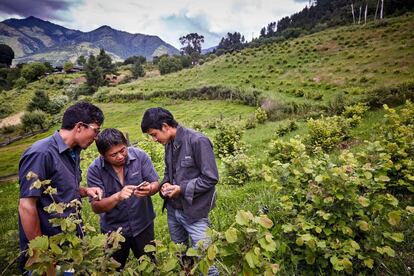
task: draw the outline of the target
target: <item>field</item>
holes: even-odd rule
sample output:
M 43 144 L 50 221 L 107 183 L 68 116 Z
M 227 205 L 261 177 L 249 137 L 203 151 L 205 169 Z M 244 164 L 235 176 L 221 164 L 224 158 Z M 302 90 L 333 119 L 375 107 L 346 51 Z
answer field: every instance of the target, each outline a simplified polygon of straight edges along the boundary
M 343 106 L 334 107 L 342 96 L 348 104 L 357 102 L 376 89 L 396 87 L 414 80 L 414 15 L 410 14 L 401 17 L 389 19 L 380 24 L 371 23 L 364 26 L 349 26 L 337 28 L 279 43 L 269 44 L 214 58 L 194 68 L 163 76 L 147 77 L 131 83 L 102 88 L 97 93 L 105 93 L 109 100 L 111 95 L 141 93 L 148 95 L 158 92 L 173 91 L 178 93 L 191 89 L 199 89 L 203 87 L 220 86 L 246 92 L 257 91 L 268 100 L 293 106 L 297 104 L 312 107 L 310 112 L 291 111 L 277 120 L 270 120 L 243 131 L 244 154 L 249 158 L 249 176 L 240 184 L 228 183 L 229 167 L 224 159 L 218 158 L 221 180 L 218 185 L 217 206 L 210 215 L 213 230 L 224 231 L 234 224 L 234 217 L 240 209 L 248 210 L 255 215 L 267 213 L 275 222 L 273 233 L 275 240 L 280 241 L 278 254 L 282 254 L 283 234 L 290 235 L 279 228 L 289 224 L 277 215 L 283 213 L 282 195 L 285 188 L 276 180 L 279 175 L 272 175 L 270 181 L 266 176 L 266 166 L 275 169 L 267 161 L 273 140 L 288 143 L 293 137 L 305 139 L 313 132 L 308 122 L 309 118 L 319 119 L 343 112 Z M 162 178 L 162 147 L 150 142 L 140 129 L 140 120 L 145 109 L 159 105 L 170 110 L 178 121 L 189 127 L 198 128 L 214 141 L 220 130 L 220 123 L 214 127 L 207 127 L 214 121 L 227 123 L 240 128 L 255 114 L 256 107 L 229 100 L 189 100 L 155 97 L 145 101 L 121 102 L 95 102 L 105 113 L 104 128 L 112 127 L 117 128 L 128 134 L 130 141 L 154 153 L 153 159 Z M 412 217 L 404 217 L 402 209 L 412 206 L 412 192 L 403 193 L 391 187 L 388 192 L 400 200 L 401 226 L 387 225 L 386 229 L 405 234 L 405 240 L 395 245 L 396 258 L 386 255 L 371 259 L 376 265 L 370 273 L 381 275 L 409 275 L 414 264 Z M 384 125 L 384 115 L 388 113 L 383 108 L 372 108 L 361 116 L 359 123 L 348 129 L 347 136 L 328 151 L 330 163 L 326 164 L 326 169 L 335 162 L 339 164 L 348 150 L 356 156 L 368 149 L 365 140 L 373 141 L 377 139 L 380 127 Z M 0 242 L 10 244 L 6 236 L 7 231 L 17 229 L 18 183 L 8 183 L 0 185 L 0 216 L 3 221 L 0 227 Z M 36 89 L 44 89 L 52 96 L 60 95 L 70 84 L 71 80 L 80 76 L 76 75 L 59 79 L 63 76 L 53 76 L 53 83 L 44 79 L 30 85 L 26 91 L 12 91 L 10 95 L 2 97 L 11 103 L 15 111 L 23 110 Z M 60 126 L 56 125 L 47 132 L 0 148 L 0 177 L 17 173 L 18 160 L 22 152 L 35 141 L 49 135 Z M 296 253 L 307 258 L 298 260 L 294 268 L 282 257 L 274 258 L 285 262 L 284 273 L 303 275 L 310 272 L 324 275 L 323 270 L 296 239 Z M 168 242 L 166 215 L 161 213 L 161 198 L 153 196 L 157 215 L 155 227 L 157 239 Z M 82 217 L 98 228 L 98 216 L 94 215 L 85 199 Z M 82 167 L 84 174 L 90 161 L 98 155 L 94 145 L 84 153 Z M 318 254 L 315 259 L 326 265 L 337 266 L 329 272 L 341 273 L 350 272 L 345 262 L 342 268 L 331 259 L 326 264 Z M 298 127 L 282 137 L 277 136 L 277 130 L 293 120 Z M 348 254 L 356 269 L 350 273 L 358 272 L 357 255 Z M 295 232 L 299 238 L 309 230 L 304 228 Z M 413 89 L 403 94 L 408 98 L 413 98 Z M 314 203 L 305 200 L 307 205 L 301 205 L 304 210 Z M 351 222 L 352 215 L 340 220 Z M 311 156 L 320 162 L 324 162 L 322 157 Z M 374 238 L 382 237 L 378 232 L 372 233 Z M 413 155 L 404 158 L 410 163 Z M 294 189 L 293 197 L 301 192 Z M 314 147 L 309 141 L 307 147 Z M 344 175 L 344 182 L 349 180 Z M 361 191 L 351 190 L 357 194 Z M 403 107 L 397 106 L 396 111 Z M 314 217 L 310 221 L 319 219 Z

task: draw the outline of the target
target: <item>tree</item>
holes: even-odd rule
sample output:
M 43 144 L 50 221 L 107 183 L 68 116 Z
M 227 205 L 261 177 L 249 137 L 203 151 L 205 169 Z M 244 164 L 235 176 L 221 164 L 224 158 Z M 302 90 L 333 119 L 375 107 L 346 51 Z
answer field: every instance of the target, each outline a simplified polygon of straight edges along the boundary
M 158 65 L 160 72 L 161 75 L 170 73 L 178 71 L 182 69 L 182 65 L 181 60 L 177 57 L 166 57 L 164 56 L 159 60 Z
M 49 97 L 45 91 L 41 90 L 37 90 L 35 93 L 35 94 L 29 103 L 28 102 L 27 110 L 31 112 L 35 110 L 41 110 L 45 112 L 48 112 L 50 103 L 50 101 Z
M 191 33 L 181 37 L 179 39 L 180 42 L 184 47 L 181 48 L 182 52 L 183 53 L 188 55 L 191 56 L 193 61 L 197 61 L 200 55 L 201 51 L 201 45 L 204 41 L 204 36 L 200 35 L 196 33 Z
M 76 61 L 76 63 L 80 66 L 84 66 L 86 63 L 87 62 L 85 57 L 86 56 L 82 55 L 78 57 Z
M 34 63 L 25 64 L 21 70 L 21 76 L 22 76 L 29 82 L 36 81 L 39 77 L 44 75 L 47 69 L 45 65 L 42 63 L 38 62 L 34 62 Z
M 124 65 L 133 64 L 138 61 L 139 63 L 144 64 L 146 63 L 146 57 L 142 56 L 138 55 L 140 56 L 132 56 L 127 58 L 123 63 Z
M 5 44 L 0 44 L 0 64 L 5 64 L 8 68 L 12 63 L 12 61 L 14 58 L 15 57 L 14 52 L 11 47 Z
M 70 61 L 68 61 L 64 63 L 64 71 L 67 72 L 73 69 L 74 68 L 74 64 Z
M 100 52 L 96 58 L 97 61 L 99 66 L 101 67 L 104 75 L 109 74 L 115 74 L 116 72 L 114 64 L 112 64 L 112 58 L 107 54 L 103 48 L 102 49 L 101 47 Z
M 46 113 L 40 110 L 35 110 L 32 112 L 25 112 L 23 116 L 22 117 L 22 122 L 24 129 L 29 130 L 33 133 L 34 130 L 38 127 L 42 130 L 46 128 L 48 122 L 48 118 Z
M 218 46 L 217 45 L 217 49 L 222 49 L 226 51 L 230 51 L 239 50 L 243 48 L 243 44 L 245 43 L 245 38 L 239 32 L 236 32 L 232 33 L 227 33 L 227 36 L 222 38 Z
M 142 77 L 146 74 L 145 73 L 144 69 L 142 65 L 139 61 L 136 61 L 132 66 L 131 71 L 134 78 Z
M 90 55 L 90 56 L 87 63 L 85 67 L 85 73 L 87 81 L 87 85 L 90 89 L 95 90 L 100 86 L 104 85 L 104 77 L 102 68 L 99 65 L 97 60 L 94 55 Z

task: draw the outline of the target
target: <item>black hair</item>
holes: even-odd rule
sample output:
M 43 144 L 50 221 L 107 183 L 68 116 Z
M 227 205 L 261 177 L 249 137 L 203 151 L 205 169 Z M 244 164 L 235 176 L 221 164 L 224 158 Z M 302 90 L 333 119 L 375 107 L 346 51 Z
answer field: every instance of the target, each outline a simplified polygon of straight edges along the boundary
M 143 116 L 141 123 L 141 129 L 143 133 L 147 133 L 149 129 L 156 129 L 161 130 L 164 123 L 174 128 L 176 128 L 178 125 L 170 111 L 160 107 L 155 107 L 157 108 L 151 108 L 146 110 Z
M 99 125 L 102 125 L 104 118 L 103 112 L 96 106 L 88 102 L 80 101 L 73 105 L 68 108 L 64 113 L 62 120 L 62 124 L 61 128 L 63 129 L 72 130 L 78 122 L 82 122 L 88 124 L 95 123 Z
M 98 150 L 101 155 L 104 155 L 111 147 L 116 146 L 122 144 L 127 146 L 128 142 L 122 132 L 117 129 L 113 128 L 107 128 L 98 134 L 96 141 L 96 145 Z

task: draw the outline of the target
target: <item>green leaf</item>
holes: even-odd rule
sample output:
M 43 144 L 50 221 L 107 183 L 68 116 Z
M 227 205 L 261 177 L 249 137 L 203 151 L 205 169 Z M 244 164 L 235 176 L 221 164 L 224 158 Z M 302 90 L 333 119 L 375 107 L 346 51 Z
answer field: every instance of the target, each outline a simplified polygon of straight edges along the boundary
M 304 243 L 303 239 L 301 238 L 303 237 L 299 237 L 296 239 L 296 243 L 298 246 L 302 246 Z
M 162 266 L 161 269 L 162 272 L 169 272 L 173 270 L 176 266 L 178 262 L 175 258 L 170 257 Z
M 266 215 L 261 215 L 258 220 L 258 223 L 262 226 L 267 229 L 270 229 L 273 225 L 272 219 L 271 221 Z
M 359 250 L 360 248 L 359 244 L 353 240 L 351 240 L 350 243 L 353 249 L 354 248 L 355 250 Z
M 207 255 L 208 259 L 212 261 L 213 260 L 214 260 L 216 256 L 218 249 L 217 251 L 217 246 L 215 245 L 213 245 L 209 247 L 207 251 Z
M 366 258 L 368 259 L 364 259 L 364 265 L 371 269 L 373 268 L 374 261 L 370 258 Z
M 155 252 L 156 251 L 156 247 L 154 245 L 148 244 L 150 245 L 147 245 L 144 247 L 144 251 L 147 253 L 151 252 Z
M 385 175 L 382 175 L 378 177 L 374 180 L 385 182 L 389 182 L 390 180 L 390 178 L 389 177 Z
M 364 207 L 368 207 L 369 205 L 369 199 L 365 198 L 367 197 L 360 196 L 358 199 L 359 204 L 360 204 Z
M 402 233 L 392 233 L 389 237 L 395 241 L 398 242 L 403 242 L 404 240 L 404 234 Z
M 197 250 L 191 247 L 187 250 L 186 255 L 190 257 L 194 257 L 199 255 Z
M 319 175 L 315 177 L 315 181 L 319 183 L 323 181 L 323 176 L 321 175 Z
M 267 242 L 265 238 L 262 238 L 258 240 L 258 242 L 263 249 L 267 251 L 274 252 L 276 249 L 276 244 L 273 240 L 269 242 Z
M 372 173 L 370 172 L 366 172 L 368 171 L 364 172 L 364 175 L 366 179 L 371 179 L 372 177 Z
M 401 217 L 400 216 L 400 212 L 398 211 L 393 211 L 388 213 L 388 222 L 392 225 L 394 226 L 399 224 L 400 222 Z
M 225 233 L 225 237 L 228 243 L 233 243 L 237 241 L 237 229 L 236 229 L 232 227 L 228 229 Z
M 246 211 L 248 212 L 241 210 L 237 212 L 236 219 L 236 223 L 238 223 L 240 225 L 248 225 L 249 221 L 253 220 L 253 216 L 250 211 Z
M 44 236 L 39 236 L 34 239 L 31 240 L 29 244 L 29 247 L 33 249 L 37 249 L 39 250 L 46 251 L 49 247 L 49 241 L 48 237 L 43 235 Z
M 368 231 L 369 229 L 369 225 L 366 221 L 362 220 L 360 220 L 357 222 L 357 226 L 359 226 L 359 228 L 363 231 Z
M 62 250 L 59 246 L 53 243 L 51 243 L 50 246 L 51 251 L 55 254 L 57 255 L 61 255 L 63 251 Z
M 314 264 L 316 258 L 314 254 L 310 254 L 306 256 L 306 262 L 309 264 Z
M 383 255 L 386 254 L 391 257 L 394 257 L 395 256 L 395 252 L 392 248 L 388 246 L 383 246 L 385 247 L 376 247 L 376 251 L 379 253 Z
M 250 268 L 256 268 L 255 263 L 257 259 L 257 257 L 252 250 L 251 250 L 246 253 L 245 258 Z
M 412 206 L 407 206 L 406 209 L 406 211 L 411 212 L 409 213 L 414 214 L 414 207 Z

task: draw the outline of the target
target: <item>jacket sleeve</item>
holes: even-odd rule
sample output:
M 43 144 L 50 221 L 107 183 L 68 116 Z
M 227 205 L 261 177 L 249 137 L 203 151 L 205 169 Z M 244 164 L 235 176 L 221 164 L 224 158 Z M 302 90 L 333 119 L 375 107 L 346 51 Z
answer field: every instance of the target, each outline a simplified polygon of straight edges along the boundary
M 164 151 L 165 152 L 164 157 L 164 162 L 165 166 L 163 180 L 161 182 L 161 186 L 165 183 L 169 182 L 169 183 L 171 182 L 169 176 L 168 170 L 171 165 L 171 160 L 168 160 L 169 156 L 168 147 L 168 145 L 166 145 Z
M 199 137 L 192 145 L 194 156 L 195 165 L 199 168 L 200 172 L 199 177 L 185 181 L 179 184 L 183 190 L 182 192 L 185 200 L 192 206 L 193 199 L 198 198 L 198 195 L 202 194 L 210 190 L 215 186 L 219 179 L 218 171 L 214 155 L 213 147 L 210 141 L 207 137 Z

